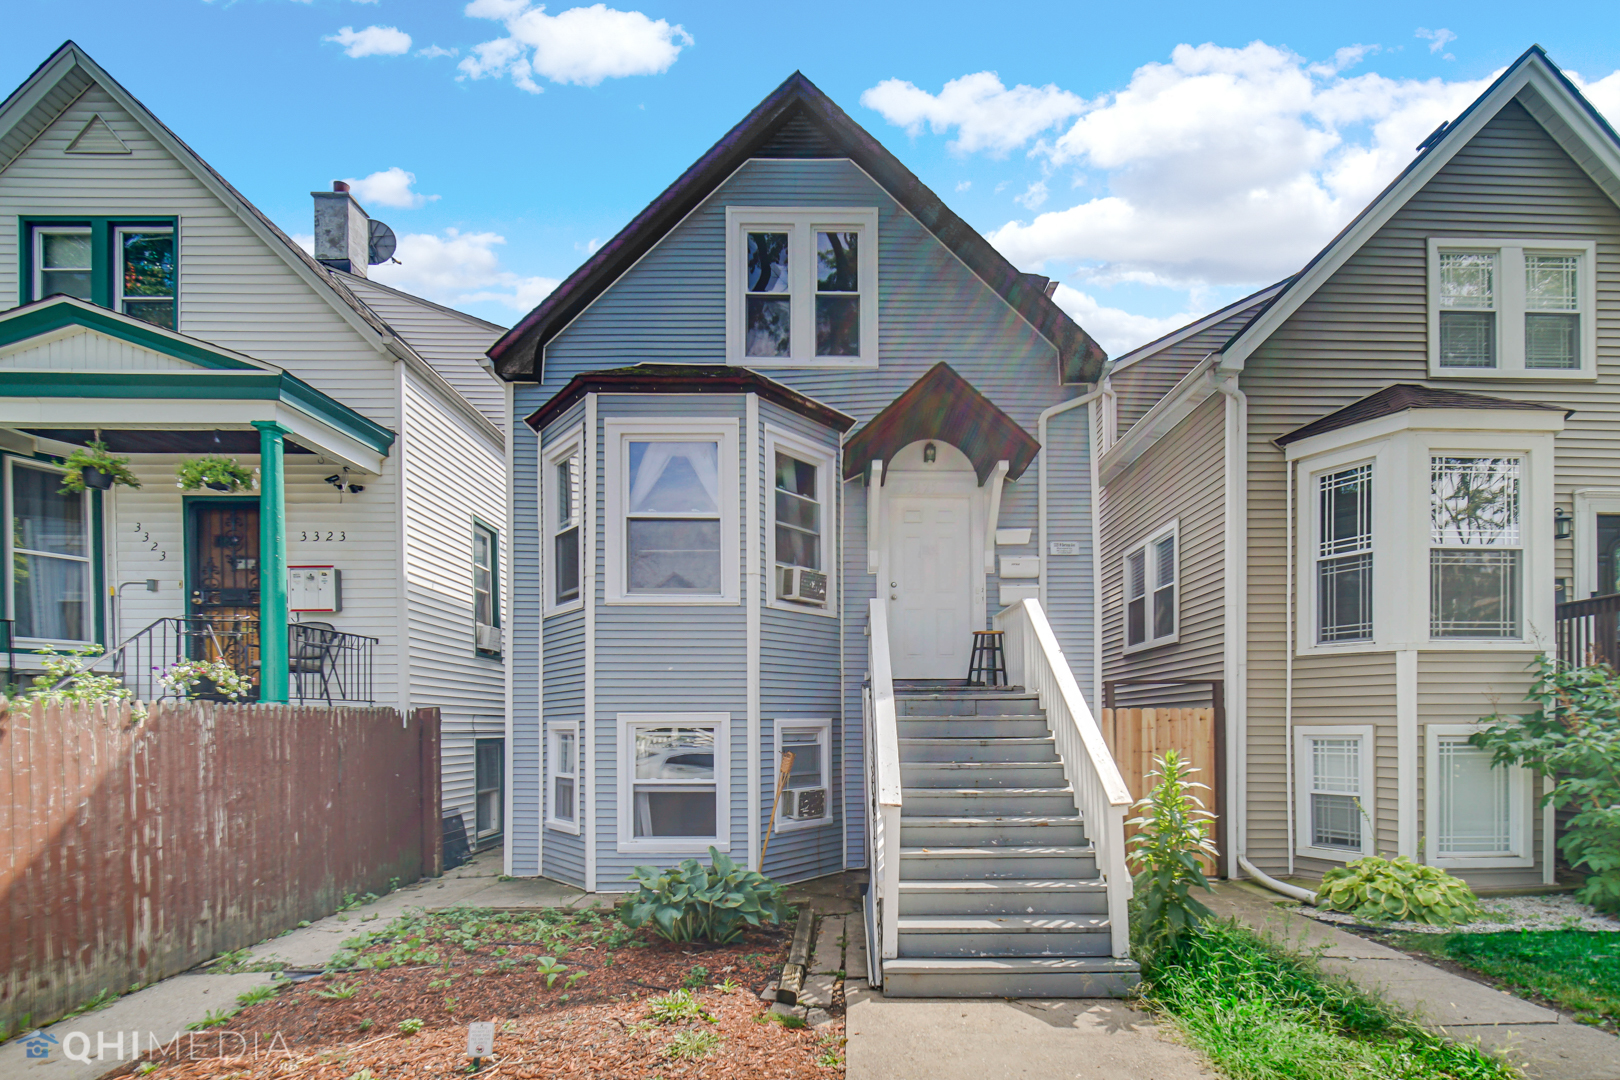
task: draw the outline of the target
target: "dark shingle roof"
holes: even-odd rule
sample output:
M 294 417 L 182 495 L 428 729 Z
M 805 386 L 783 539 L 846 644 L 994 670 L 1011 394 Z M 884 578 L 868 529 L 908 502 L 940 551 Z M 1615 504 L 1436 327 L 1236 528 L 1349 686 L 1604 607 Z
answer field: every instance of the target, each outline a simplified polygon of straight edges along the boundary
M 1415 384 L 1395 384 L 1274 439 L 1274 444 L 1280 447 L 1306 438 L 1412 409 L 1472 409 L 1564 411 L 1566 416 L 1573 414 L 1573 410 L 1537 403 L 1506 399 Z
M 537 432 L 588 393 L 636 394 L 641 393 L 725 394 L 757 393 L 763 398 L 840 432 L 846 431 L 855 425 L 855 419 L 797 391 L 746 368 L 723 365 L 645 364 L 635 366 L 581 373 L 527 418 L 526 423 Z
M 845 480 L 859 476 L 874 459 L 891 462 L 898 451 L 914 442 L 936 439 L 958 447 L 972 462 L 982 485 L 1000 459 L 1011 463 L 1007 480 L 1018 480 L 1041 449 L 1039 442 L 948 365 L 940 361 L 879 413 L 845 443 Z

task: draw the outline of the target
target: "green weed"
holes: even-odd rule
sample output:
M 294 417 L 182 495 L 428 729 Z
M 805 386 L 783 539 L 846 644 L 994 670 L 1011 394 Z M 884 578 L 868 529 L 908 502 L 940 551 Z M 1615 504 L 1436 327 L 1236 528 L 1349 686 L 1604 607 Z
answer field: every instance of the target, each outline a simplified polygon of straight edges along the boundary
M 255 987 L 239 995 L 236 999 L 239 1005 L 246 1007 L 270 1000 L 278 994 L 281 988 L 273 983 L 261 986 Z
M 695 1020 L 714 1021 L 688 989 L 683 988 L 652 999 L 649 1003 L 650 1018 L 659 1023 L 666 1024 Z
M 720 1036 L 711 1030 L 686 1030 L 678 1033 L 664 1049 L 665 1055 L 672 1058 L 693 1060 L 707 1056 L 719 1048 Z
M 347 1000 L 353 998 L 358 992 L 361 985 L 357 982 L 351 982 L 346 984 L 334 983 L 325 989 L 315 991 L 316 996 L 328 1000 Z
M 240 1010 L 235 1007 L 208 1012 L 202 1020 L 187 1025 L 187 1030 L 194 1031 L 201 1031 L 223 1026 L 236 1016 Z
M 401 1021 L 398 1026 L 400 1033 L 407 1035 L 413 1035 L 419 1033 L 422 1029 L 424 1025 L 421 1019 L 412 1018 Z

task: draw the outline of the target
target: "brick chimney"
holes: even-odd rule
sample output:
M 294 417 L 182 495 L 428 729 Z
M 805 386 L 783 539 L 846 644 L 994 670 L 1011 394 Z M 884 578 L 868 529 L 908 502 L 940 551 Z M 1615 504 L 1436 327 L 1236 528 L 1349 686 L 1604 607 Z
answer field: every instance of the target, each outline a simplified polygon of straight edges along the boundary
M 326 266 L 362 277 L 367 276 L 370 239 L 370 217 L 352 195 L 346 182 L 334 180 L 331 192 L 310 192 L 314 200 L 314 242 L 316 259 Z

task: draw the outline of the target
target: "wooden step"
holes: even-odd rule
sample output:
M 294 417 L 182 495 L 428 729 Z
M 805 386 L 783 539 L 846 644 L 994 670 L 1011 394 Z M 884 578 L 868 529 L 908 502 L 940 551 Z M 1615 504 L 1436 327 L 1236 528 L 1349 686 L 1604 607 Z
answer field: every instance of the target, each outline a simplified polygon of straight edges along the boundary
M 1098 914 L 1107 912 L 1107 886 L 1100 879 L 1030 879 L 931 881 L 901 881 L 898 886 L 900 915 L 945 915 L 1054 914 L 1075 913 Z
M 1140 981 L 1138 965 L 1134 961 L 1105 956 L 1060 958 L 1018 957 L 966 959 L 958 958 L 898 958 L 882 962 L 882 989 L 885 997 L 1044 998 L 1126 997 Z
M 898 739 L 901 763 L 940 762 L 1041 763 L 1059 762 L 1054 740 L 1049 734 L 1038 737 L 903 737 Z

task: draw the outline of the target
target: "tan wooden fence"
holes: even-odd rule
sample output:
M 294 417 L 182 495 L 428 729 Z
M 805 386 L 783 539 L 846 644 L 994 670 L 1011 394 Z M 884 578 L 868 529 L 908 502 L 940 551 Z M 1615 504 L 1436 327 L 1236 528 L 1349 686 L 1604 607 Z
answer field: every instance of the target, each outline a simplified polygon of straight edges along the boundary
M 1198 771 L 1190 777 L 1196 782 L 1208 785 L 1208 789 L 1193 789 L 1206 809 L 1215 814 L 1220 804 L 1215 710 L 1211 708 L 1115 708 L 1101 710 L 1101 725 L 1105 738 L 1134 799 L 1144 798 L 1153 785 L 1148 776 L 1155 768 L 1155 759 L 1171 749 L 1177 750 Z M 1136 827 L 1126 825 L 1127 839 L 1140 830 Z M 1213 873 L 1217 868 L 1206 860 L 1205 873 Z M 1219 836 L 1213 827 L 1210 836 Z
M 144 722 L 134 723 L 127 708 L 49 706 L 0 711 L 0 1038 L 26 1023 L 46 1024 L 105 990 L 123 992 L 336 911 L 346 893 L 386 892 L 393 878 L 405 883 L 440 871 L 439 712 L 423 709 L 408 717 L 389 709 L 187 704 L 155 707 Z

